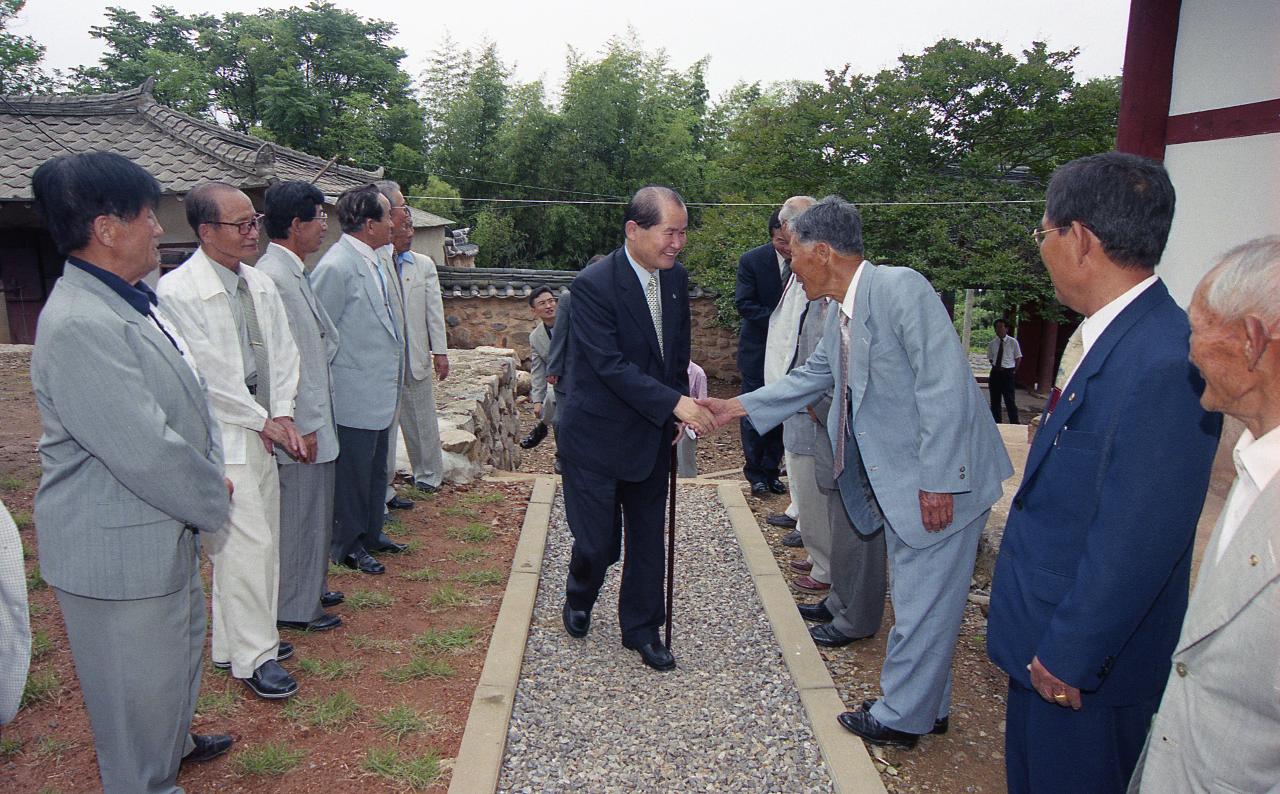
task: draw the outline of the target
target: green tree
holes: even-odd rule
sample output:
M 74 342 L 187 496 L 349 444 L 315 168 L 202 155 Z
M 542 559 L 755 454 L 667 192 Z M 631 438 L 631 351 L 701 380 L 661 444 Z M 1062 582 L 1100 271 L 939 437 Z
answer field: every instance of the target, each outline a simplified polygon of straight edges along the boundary
M 39 66 L 43 59 L 45 48 L 29 36 L 23 36 L 7 32 L 8 23 L 24 8 L 25 0 L 0 0 L 0 94 L 24 94 L 39 93 L 46 90 L 47 83 Z
M 510 216 L 502 210 L 484 209 L 474 216 L 472 230 L 469 236 L 470 241 L 479 246 L 476 264 L 481 267 L 508 267 L 513 265 L 522 242 Z

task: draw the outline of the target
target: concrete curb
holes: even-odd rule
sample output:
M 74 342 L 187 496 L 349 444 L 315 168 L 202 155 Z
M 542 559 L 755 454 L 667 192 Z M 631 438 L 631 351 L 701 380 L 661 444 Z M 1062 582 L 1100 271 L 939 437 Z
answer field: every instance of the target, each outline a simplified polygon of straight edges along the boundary
M 538 477 L 535 481 L 513 560 L 511 574 L 498 614 L 481 674 L 473 699 L 448 790 L 450 794 L 491 794 L 496 790 L 505 750 L 506 739 L 536 597 L 557 477 Z
M 796 603 L 761 532 L 758 522 L 746 502 L 740 483 L 729 482 L 718 485 L 718 494 L 725 507 L 762 603 L 789 670 L 800 692 L 802 702 L 836 790 L 842 794 L 885 794 L 886 790 L 863 742 L 840 726 L 836 720 L 837 715 L 847 709 L 796 608 Z

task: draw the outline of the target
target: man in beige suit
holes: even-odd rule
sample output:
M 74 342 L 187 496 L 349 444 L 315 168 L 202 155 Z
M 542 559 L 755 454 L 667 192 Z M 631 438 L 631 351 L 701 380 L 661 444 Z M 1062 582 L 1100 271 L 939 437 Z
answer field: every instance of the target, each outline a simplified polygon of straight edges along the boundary
M 1190 308 L 1190 357 L 1205 379 L 1202 406 L 1238 418 L 1246 426 L 1232 453 L 1238 475 L 1206 550 L 1173 657 L 1173 668 L 1131 785 L 1130 792 L 1169 794 L 1180 792 L 1280 792 L 1280 695 L 1277 690 L 1277 657 L 1280 652 L 1280 465 L 1280 235 L 1253 240 L 1229 252 L 1198 286 Z

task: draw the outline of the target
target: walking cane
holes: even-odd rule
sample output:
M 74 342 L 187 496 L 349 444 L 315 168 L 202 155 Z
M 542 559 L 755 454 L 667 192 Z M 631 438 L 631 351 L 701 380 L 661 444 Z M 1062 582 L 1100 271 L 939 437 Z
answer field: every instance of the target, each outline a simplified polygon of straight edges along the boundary
M 668 533 L 667 556 L 666 607 L 665 643 L 669 651 L 671 647 L 673 606 L 674 602 L 674 570 L 675 548 L 675 509 L 677 466 L 677 446 L 672 444 L 670 454 L 670 484 L 668 498 Z

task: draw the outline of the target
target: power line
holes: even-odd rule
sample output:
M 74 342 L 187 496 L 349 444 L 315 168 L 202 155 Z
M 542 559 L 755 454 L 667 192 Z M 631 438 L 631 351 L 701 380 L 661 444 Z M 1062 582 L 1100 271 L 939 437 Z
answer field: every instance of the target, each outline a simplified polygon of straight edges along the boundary
M 422 174 L 426 176 L 437 175 L 453 179 L 460 179 L 489 184 L 522 188 L 547 192 L 556 192 L 605 198 L 620 199 L 626 198 L 615 195 L 565 189 L 535 186 L 526 184 L 499 181 L 435 171 L 429 172 L 424 169 L 411 169 L 381 166 L 386 170 L 404 173 Z M 376 164 L 362 163 L 355 164 L 363 168 L 372 169 L 380 167 Z
M 433 196 L 411 195 L 404 197 L 409 199 L 468 202 L 483 202 L 517 204 L 528 206 L 553 205 L 605 205 L 616 206 L 627 205 L 627 201 L 615 201 L 568 199 L 487 198 L 469 198 L 450 196 Z M 979 200 L 909 201 L 853 202 L 857 207 L 936 206 L 1009 205 L 1042 204 L 1044 199 L 1002 200 Z M 709 207 L 776 208 L 776 203 L 730 202 L 686 202 L 686 206 L 695 207 Z
M 46 139 L 70 153 L 75 154 L 75 150 L 66 145 L 66 143 L 55 138 L 46 131 L 43 126 L 28 115 L 17 108 L 7 99 L 0 95 L 0 100 L 15 114 L 19 116 L 24 122 L 30 125 L 43 135 Z

